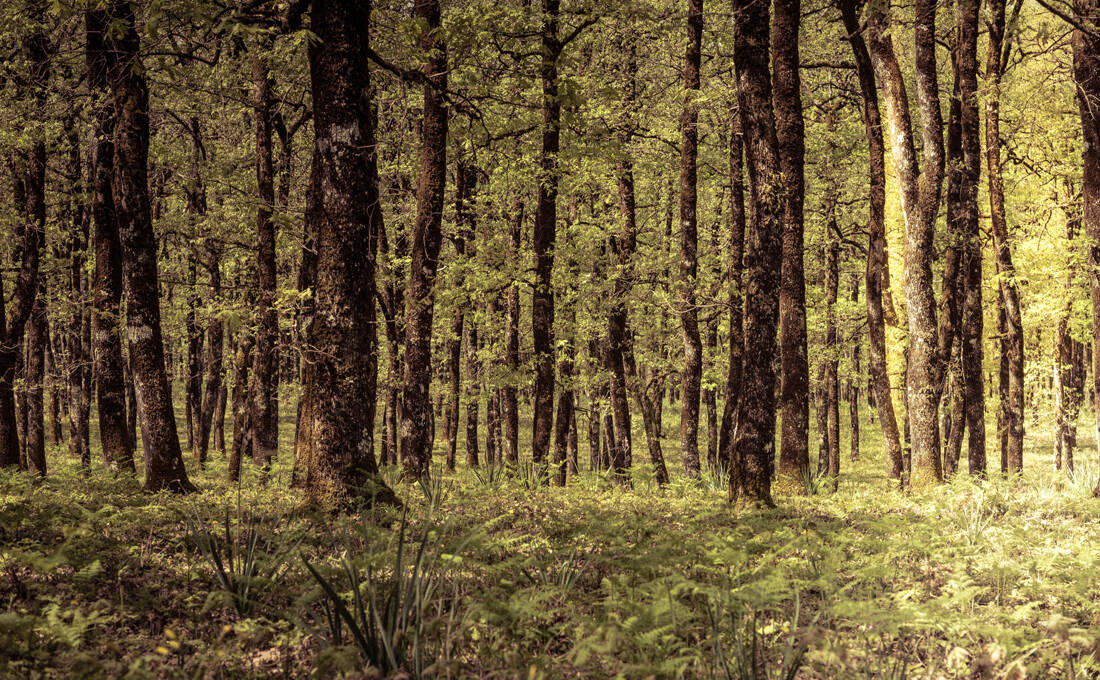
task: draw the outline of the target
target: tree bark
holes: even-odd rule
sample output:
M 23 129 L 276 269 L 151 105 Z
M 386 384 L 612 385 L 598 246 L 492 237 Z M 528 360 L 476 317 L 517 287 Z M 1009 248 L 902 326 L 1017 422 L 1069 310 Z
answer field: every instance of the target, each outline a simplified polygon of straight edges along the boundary
M 133 7 L 124 0 L 113 0 L 113 23 L 121 22 L 119 37 L 108 39 L 109 47 L 119 58 L 119 67 L 111 83 L 116 116 L 114 168 L 112 190 L 122 250 L 124 287 L 127 298 L 127 325 L 134 385 L 136 389 L 145 457 L 145 488 L 150 491 L 167 490 L 188 493 L 195 490 L 187 475 L 182 458 L 166 368 L 160 318 L 156 245 L 149 199 L 148 166 L 149 127 L 148 91 L 140 61 L 139 41 Z
M 434 308 L 434 293 L 442 234 L 442 215 L 446 176 L 447 112 L 441 92 L 447 85 L 447 57 L 440 17 L 439 0 L 416 0 L 413 14 L 422 24 L 420 47 L 427 59 L 423 73 L 432 82 L 423 86 L 423 117 L 421 125 L 420 175 L 417 191 L 417 214 L 411 241 L 412 254 L 407 291 L 405 327 L 405 379 L 400 434 L 405 476 L 411 479 L 428 475 L 432 452 L 433 427 L 430 395 L 431 373 L 431 339 Z
M 775 376 L 772 360 L 777 348 L 776 335 L 778 315 L 782 242 L 781 238 L 786 195 L 780 163 L 768 63 L 769 39 L 768 7 L 762 3 L 745 0 L 734 0 L 734 11 L 737 30 L 734 42 L 734 59 L 738 78 L 740 110 L 745 137 L 753 218 L 748 232 L 746 252 L 746 288 L 744 320 L 744 352 L 741 395 L 736 414 L 736 437 L 730 475 L 730 501 L 742 495 L 757 505 L 772 506 L 771 485 L 774 455 L 775 413 Z
M 700 469 L 698 446 L 698 429 L 702 364 L 702 348 L 698 320 L 696 293 L 698 268 L 697 247 L 697 203 L 698 105 L 696 101 L 700 87 L 701 41 L 703 29 L 703 0 L 688 0 L 687 43 L 684 64 L 684 102 L 680 121 L 681 143 L 680 166 L 680 253 L 679 314 L 683 332 L 684 352 L 684 366 L 681 376 L 681 405 L 680 440 L 683 471 L 689 477 L 698 477 Z
M 275 304 L 277 294 L 276 249 L 276 227 L 272 218 L 275 205 L 274 174 L 272 139 L 272 79 L 266 63 L 265 44 L 259 40 L 252 55 L 252 99 L 255 145 L 255 168 L 258 191 L 258 203 L 256 223 L 257 265 L 259 294 L 256 303 L 255 351 L 253 357 L 251 404 L 253 441 L 252 452 L 255 463 L 266 468 L 277 454 L 278 444 L 278 357 L 276 349 L 278 338 L 278 316 Z
M 504 458 L 511 465 L 518 465 L 518 403 L 516 381 L 519 376 L 520 367 L 519 346 L 520 307 L 519 286 L 518 282 L 513 282 L 508 291 L 506 317 L 505 340 L 505 362 L 511 374 L 502 392 L 505 449 Z M 518 258 L 521 247 L 523 218 L 524 219 L 524 203 L 519 202 L 512 219 L 510 234 L 511 240 L 510 254 L 514 258 Z
M 932 271 L 933 241 L 944 172 L 944 148 L 935 56 L 935 0 L 918 0 L 916 5 L 915 46 L 917 97 L 922 123 L 923 171 L 918 164 L 905 86 L 889 32 L 889 6 L 871 8 L 869 45 L 875 68 L 884 90 L 895 168 L 901 187 L 901 203 L 906 226 L 906 307 L 909 329 L 906 389 L 912 457 L 910 485 L 919 489 L 943 480 L 939 449 L 937 381 L 938 364 L 936 310 Z
M 839 349 L 837 345 L 837 331 L 836 308 L 839 280 L 839 247 L 835 237 L 837 227 L 834 216 L 829 227 L 831 233 L 827 247 L 825 277 L 826 308 L 825 353 L 825 391 L 826 425 L 828 429 L 828 464 L 826 473 L 833 492 L 838 489 L 840 456 L 839 415 Z
M 1006 53 L 1003 46 L 1005 30 L 1005 0 L 990 0 L 989 6 L 992 17 L 990 21 L 986 79 L 990 88 L 986 97 L 986 156 L 990 203 L 990 219 L 998 276 L 998 288 L 1005 315 L 1005 328 L 1001 338 L 1001 352 L 1007 365 L 1007 401 L 1002 411 L 1004 418 L 1004 442 L 1007 467 L 1013 471 L 1022 470 L 1025 427 L 1024 344 L 1021 305 L 1007 222 L 1000 154 L 1001 145 L 999 121 L 1000 105 L 1000 87 Z
M 251 435 L 251 422 L 249 368 L 252 362 L 252 355 L 254 340 L 250 333 L 242 332 L 237 343 L 234 359 L 234 383 L 232 399 L 233 438 L 228 461 L 228 479 L 232 482 L 240 481 L 241 463 L 248 445 L 253 441 Z
M 553 401 L 555 390 L 554 359 L 554 297 L 552 281 L 556 227 L 558 183 L 557 155 L 559 151 L 561 102 L 558 95 L 558 58 L 563 47 L 558 35 L 559 0 L 543 0 L 542 53 L 540 71 L 542 94 L 542 134 L 539 166 L 536 211 L 533 238 L 535 278 L 532 296 L 532 334 L 535 370 L 534 409 L 532 419 L 532 459 L 538 465 L 545 464 L 549 451 L 553 417 Z
M 307 496 L 314 502 L 330 502 L 346 508 L 356 501 L 400 503 L 379 475 L 373 446 L 377 377 L 377 347 L 375 309 L 375 260 L 381 223 L 375 138 L 369 94 L 371 90 L 368 64 L 369 8 L 351 0 L 314 0 L 311 12 L 311 29 L 319 38 L 309 49 L 315 132 L 313 162 L 319 187 L 306 229 L 316 238 L 317 262 L 314 302 L 316 312 L 310 322 L 307 350 L 303 354 L 303 388 L 301 424 L 298 434 L 298 467 Z
M 803 266 L 804 134 L 800 88 L 798 36 L 801 4 L 800 0 L 776 0 L 771 28 L 774 107 L 781 169 L 787 193 L 783 223 L 782 266 L 779 301 L 781 372 L 780 402 L 782 421 L 777 479 L 780 485 L 790 488 L 798 486 L 809 465 L 808 440 L 809 412 L 809 372 L 806 353 L 807 349 L 804 270 Z
M 95 94 L 93 114 L 93 136 L 91 152 L 91 210 L 93 222 L 93 245 L 95 256 L 93 312 L 92 321 L 93 355 L 100 440 L 104 458 L 114 469 L 134 473 L 133 442 L 127 427 L 123 355 L 120 331 L 122 284 L 122 254 L 111 186 L 114 173 L 114 143 L 115 111 L 107 92 L 111 72 L 117 69 L 116 56 L 106 45 L 106 31 L 111 19 L 105 10 L 91 10 L 86 13 L 87 57 L 87 79 L 90 90 Z
M 889 281 L 883 277 L 888 268 L 885 227 L 885 149 L 882 136 L 882 126 L 878 102 L 878 91 L 872 60 L 861 31 L 857 13 L 857 0 L 842 0 L 840 7 L 843 21 L 853 52 L 859 78 L 863 103 L 862 111 L 868 146 L 868 191 L 869 195 L 868 246 L 865 280 L 869 350 L 868 354 L 869 394 L 878 413 L 886 452 L 887 472 L 889 478 L 901 481 L 903 463 L 900 436 L 893 405 L 892 391 L 886 359 L 884 298 Z
M 730 204 L 729 208 L 730 240 L 728 263 L 730 327 L 729 334 L 729 354 L 724 407 L 720 426 L 719 441 L 720 465 L 728 469 L 731 465 L 734 434 L 735 415 L 740 393 L 744 345 L 743 326 L 743 263 L 746 220 L 744 198 L 743 139 L 740 111 L 736 106 L 731 106 L 730 115 L 729 162 Z

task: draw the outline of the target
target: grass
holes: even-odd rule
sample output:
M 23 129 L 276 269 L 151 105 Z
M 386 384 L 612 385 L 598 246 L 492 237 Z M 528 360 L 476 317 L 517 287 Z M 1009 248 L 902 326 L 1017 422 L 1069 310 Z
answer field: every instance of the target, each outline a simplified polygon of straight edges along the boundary
M 905 495 L 885 481 L 876 427 L 863 423 L 864 455 L 853 465 L 844 450 L 839 492 L 780 496 L 776 511 L 733 510 L 717 482 L 678 479 L 664 491 L 642 480 L 629 491 L 587 472 L 564 488 L 532 486 L 525 477 L 490 477 L 486 470 L 438 474 L 430 485 L 399 484 L 406 515 L 383 509 L 365 516 L 333 518 L 308 515 L 295 492 L 288 490 L 291 426 L 286 423 L 279 458 L 265 487 L 250 467 L 240 487 L 224 482 L 224 460 L 215 453 L 207 470 L 194 473 L 198 496 L 143 495 L 137 480 L 114 477 L 98 464 L 84 477 L 65 451 L 51 451 L 51 477 L 39 483 L 19 473 L 0 472 L 0 677 L 110 677 L 155 678 L 364 677 L 365 649 L 385 652 L 384 668 L 399 667 L 411 677 L 1083 678 L 1100 676 L 1100 503 L 1089 495 L 1099 471 L 1093 441 L 1083 441 L 1074 478 L 1053 473 L 1048 427 L 1030 424 L 1023 479 L 976 482 L 963 475 L 929 493 Z M 277 557 L 280 574 L 241 598 L 215 596 L 234 585 L 195 536 L 200 525 L 245 548 L 249 565 Z M 364 646 L 338 612 L 341 604 L 361 633 L 375 627 Z M 667 441 L 665 454 L 676 464 L 676 443 Z M 283 562 L 282 546 L 295 552 Z

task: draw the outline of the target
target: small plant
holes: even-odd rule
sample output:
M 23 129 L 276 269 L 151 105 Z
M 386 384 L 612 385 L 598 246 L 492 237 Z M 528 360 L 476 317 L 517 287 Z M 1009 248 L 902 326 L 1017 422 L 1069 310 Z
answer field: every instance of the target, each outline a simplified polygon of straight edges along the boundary
M 529 492 L 534 491 L 543 486 L 546 486 L 549 480 L 549 466 L 545 463 L 536 463 L 530 460 L 521 460 L 518 465 L 516 472 L 516 477 L 522 489 Z
M 320 602 L 330 644 L 337 646 L 352 643 L 362 659 L 385 675 L 400 671 L 406 672 L 417 678 L 424 676 L 429 668 L 435 665 L 449 648 L 457 620 L 457 611 L 441 593 L 443 547 L 441 541 L 432 545 L 434 533 L 427 528 L 411 562 L 406 563 L 406 554 L 410 544 L 407 539 L 407 520 L 403 515 L 399 529 L 395 555 L 388 579 L 381 577 L 370 567 L 364 575 L 346 553 L 341 562 L 343 582 L 351 599 L 340 593 L 335 582 L 326 578 L 303 556 L 305 566 L 323 593 Z M 442 624 L 443 631 L 434 630 L 436 646 L 432 646 L 428 634 L 434 624 Z
M 825 489 L 825 479 L 812 465 L 808 465 L 800 470 L 800 481 L 807 496 L 820 496 Z
M 506 467 L 502 464 L 497 464 L 489 463 L 484 466 L 473 468 L 474 475 L 480 485 L 492 489 L 496 489 L 500 487 L 505 479 Z
M 284 573 L 288 556 L 297 546 L 301 539 L 284 538 L 275 527 L 266 527 L 254 517 L 242 518 L 239 507 L 236 522 L 232 522 L 228 507 L 220 528 L 213 528 L 198 515 L 197 511 L 185 516 L 190 538 L 212 570 L 220 588 L 220 592 L 210 594 L 228 596 L 232 605 L 241 617 L 251 616 L 261 594 L 272 587 Z
M 523 568 L 523 572 L 532 583 L 545 587 L 555 587 L 564 592 L 572 591 L 581 576 L 588 566 L 588 562 L 580 557 L 579 551 L 575 547 L 560 564 L 558 569 L 554 569 L 537 564 L 531 569 Z
M 794 605 L 794 617 L 786 631 L 782 656 L 777 667 L 770 659 L 775 655 L 768 650 L 769 638 L 762 629 L 759 611 L 755 609 L 750 610 L 739 603 L 713 601 L 707 610 L 711 625 L 711 644 L 715 677 L 731 680 L 794 680 L 802 665 L 809 646 L 803 631 L 799 631 L 799 599 L 796 594 Z M 732 645 L 728 650 L 721 640 L 722 622 L 728 619 L 732 635 Z
M 443 478 L 443 473 L 441 469 L 437 468 L 434 474 L 426 474 L 419 477 L 417 481 L 419 486 L 425 497 L 429 510 L 430 514 L 432 514 L 441 507 L 447 495 L 448 487 Z

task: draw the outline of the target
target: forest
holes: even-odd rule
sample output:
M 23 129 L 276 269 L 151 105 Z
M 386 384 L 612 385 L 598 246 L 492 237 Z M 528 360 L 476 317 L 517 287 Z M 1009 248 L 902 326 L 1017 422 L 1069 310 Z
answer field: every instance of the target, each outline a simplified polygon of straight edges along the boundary
M 0 678 L 607 678 L 1075 680 L 1100 676 L 1100 0 L 306 0 L 1 0 L 0 30 Z

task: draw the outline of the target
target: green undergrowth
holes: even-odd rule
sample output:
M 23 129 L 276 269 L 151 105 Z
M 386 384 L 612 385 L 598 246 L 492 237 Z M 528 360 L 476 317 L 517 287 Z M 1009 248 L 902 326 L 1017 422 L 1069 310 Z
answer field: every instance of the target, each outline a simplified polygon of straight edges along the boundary
M 0 473 L 0 676 L 174 678 L 326 677 L 933 678 L 1084 678 L 1100 676 L 1100 503 L 1089 495 L 1098 469 L 1085 464 L 1070 478 L 1033 467 L 1024 479 L 974 481 L 964 475 L 923 496 L 892 491 L 871 460 L 848 466 L 837 494 L 780 496 L 776 510 L 733 509 L 726 503 L 722 478 L 678 479 L 661 491 L 642 470 L 634 490 L 624 490 L 600 475 L 585 474 L 565 488 L 540 486 L 539 475 L 485 469 L 437 475 L 433 483 L 397 485 L 405 510 L 380 509 L 345 517 L 313 516 L 286 483 L 288 462 L 280 459 L 266 487 L 250 472 L 241 488 L 223 483 L 224 461 L 217 458 L 196 480 L 202 492 L 188 497 L 142 494 L 136 481 L 96 469 L 86 478 L 58 451 L 50 479 L 37 483 L 19 473 Z

